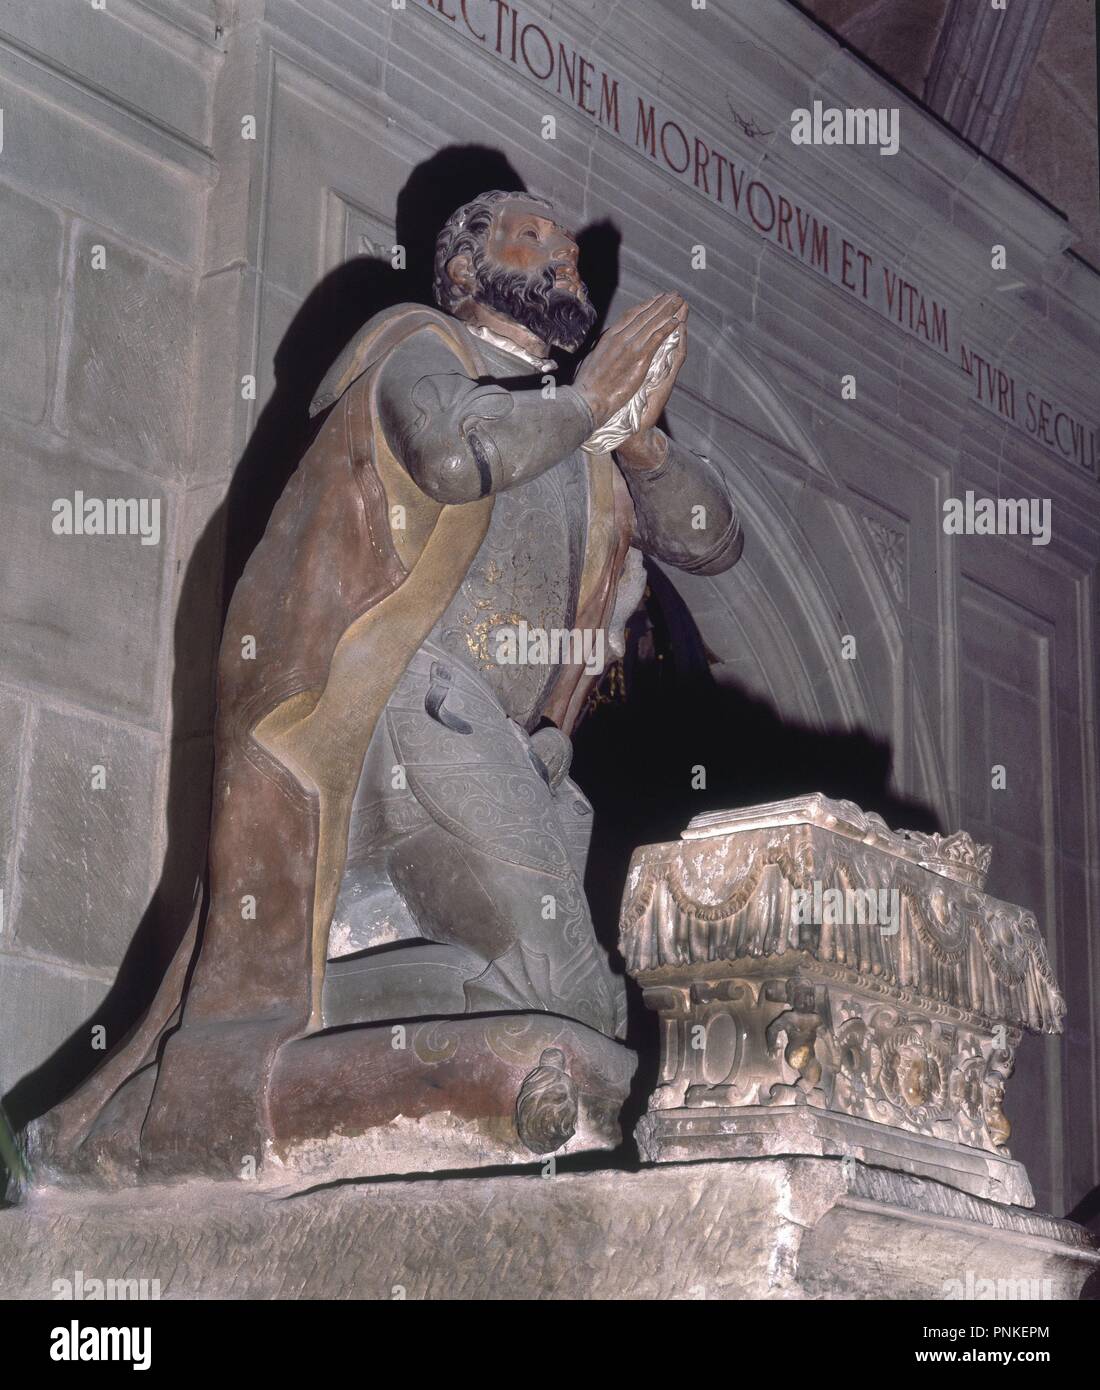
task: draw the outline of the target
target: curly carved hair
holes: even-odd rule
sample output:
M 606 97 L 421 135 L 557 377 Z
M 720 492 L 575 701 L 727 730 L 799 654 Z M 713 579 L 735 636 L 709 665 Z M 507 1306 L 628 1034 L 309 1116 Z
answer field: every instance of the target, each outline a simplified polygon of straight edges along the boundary
M 437 306 L 451 314 L 465 296 L 465 292 L 455 285 L 447 273 L 447 265 L 456 255 L 469 254 L 475 271 L 481 266 L 485 253 L 485 244 L 497 209 L 502 203 L 521 200 L 544 207 L 552 214 L 553 206 L 547 199 L 521 191 L 493 190 L 480 195 L 454 212 L 439 233 L 435 249 L 433 290 Z

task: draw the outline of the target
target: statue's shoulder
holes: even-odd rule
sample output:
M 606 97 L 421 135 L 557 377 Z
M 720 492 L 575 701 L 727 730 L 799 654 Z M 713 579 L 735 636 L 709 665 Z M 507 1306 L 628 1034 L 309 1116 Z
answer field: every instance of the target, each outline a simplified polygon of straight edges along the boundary
M 481 370 L 478 356 L 470 336 L 457 319 L 437 309 L 414 303 L 405 303 L 382 310 L 367 321 L 348 343 L 329 369 L 319 386 L 310 405 L 310 417 L 315 416 L 332 405 L 362 376 L 384 356 L 406 338 L 427 327 L 443 334 L 472 369 Z

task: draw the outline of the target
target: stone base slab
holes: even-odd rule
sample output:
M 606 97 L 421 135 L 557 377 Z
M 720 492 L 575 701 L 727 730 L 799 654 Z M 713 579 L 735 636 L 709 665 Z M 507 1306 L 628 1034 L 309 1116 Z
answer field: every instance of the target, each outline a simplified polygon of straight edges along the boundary
M 357 1183 L 302 1191 L 261 1189 L 246 1183 L 194 1183 L 110 1193 L 38 1192 L 22 1207 L 0 1212 L 0 1299 L 56 1298 L 54 1280 L 158 1280 L 165 1299 L 816 1299 L 1075 1298 L 1100 1267 L 1100 1255 L 1086 1232 L 1072 1223 L 976 1198 L 929 1180 L 839 1159 L 796 1157 L 660 1165 L 637 1171 L 480 1174 L 449 1178 Z
M 806 1105 L 795 1107 L 714 1107 L 649 1111 L 634 1130 L 641 1155 L 650 1162 L 684 1162 L 750 1158 L 781 1155 L 850 1156 L 865 1163 L 933 1179 L 985 1199 L 1023 1207 L 1034 1206 L 1034 1195 L 1023 1164 L 979 1149 Z

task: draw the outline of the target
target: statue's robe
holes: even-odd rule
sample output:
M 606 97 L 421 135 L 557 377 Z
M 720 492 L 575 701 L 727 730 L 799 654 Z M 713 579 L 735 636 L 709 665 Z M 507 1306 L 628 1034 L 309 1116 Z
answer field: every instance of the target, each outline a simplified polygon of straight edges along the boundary
M 389 354 L 414 333 L 436 333 L 473 380 L 487 375 L 475 338 L 452 317 L 410 304 L 375 316 L 348 347 L 323 382 L 314 410 L 334 406 L 281 498 L 232 598 L 220 652 L 208 900 L 204 921 L 194 920 L 145 1019 L 85 1085 L 32 1129 L 31 1151 L 48 1173 L 97 1168 L 119 1174 L 238 1173 L 248 1154 L 261 1163 L 267 1134 L 266 1097 L 278 1049 L 319 1027 L 328 930 L 345 862 L 350 807 L 371 734 L 394 684 L 455 593 L 487 532 L 493 495 L 448 504 L 422 490 L 394 455 L 377 409 L 377 381 Z M 606 627 L 626 553 L 639 528 L 629 491 L 610 455 L 590 459 L 588 532 L 576 626 L 595 629 Z M 545 712 L 568 734 L 594 678 L 581 665 L 561 669 Z

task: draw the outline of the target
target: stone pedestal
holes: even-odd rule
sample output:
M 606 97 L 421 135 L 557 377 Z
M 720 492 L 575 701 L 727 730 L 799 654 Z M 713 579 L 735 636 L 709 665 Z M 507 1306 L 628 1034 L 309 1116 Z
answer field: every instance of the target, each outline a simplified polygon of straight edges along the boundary
M 105 1192 L 38 1187 L 20 1208 L 0 1213 L 0 1298 L 48 1298 L 78 1288 L 157 1290 L 161 1298 L 533 1299 L 1075 1299 L 1100 1286 L 1100 1251 L 1082 1227 L 1033 1212 L 1027 1174 L 1009 1155 L 1002 1097 L 1022 1030 L 1059 1030 L 1063 1008 L 1033 916 L 982 893 L 989 853 L 966 838 L 896 834 L 852 805 L 811 797 L 692 823 L 681 842 L 639 850 L 631 869 L 623 915 L 623 953 L 661 1022 L 661 1080 L 636 1131 L 643 1168 L 564 1171 L 574 1153 L 613 1145 L 634 1062 L 622 1044 L 550 1015 L 487 1016 L 325 1033 L 286 1048 L 276 1068 L 271 1120 L 275 1143 L 258 1181 L 188 1181 Z M 830 893 L 874 893 L 873 920 L 823 910 Z M 341 1119 L 331 1138 L 317 1144 L 318 1108 Z
M 38 1193 L 23 1207 L 0 1213 L 0 1299 L 56 1297 L 60 1279 L 89 1296 L 90 1281 L 114 1282 L 114 1298 L 158 1282 L 160 1298 L 495 1299 L 1076 1299 L 1100 1267 L 1100 1257 L 1086 1233 L 1074 1224 L 974 1198 L 948 1186 L 847 1160 L 802 1157 L 659 1165 L 638 1172 L 522 1173 L 346 1184 L 292 1194 L 245 1183 L 191 1183 L 102 1194 Z
M 746 1106 L 737 1108 L 696 1107 L 646 1113 L 635 1130 L 640 1153 L 650 1162 L 677 1162 L 801 1154 L 853 1159 L 902 1172 L 927 1176 L 974 1195 L 1022 1207 L 1034 1206 L 1034 1196 L 1024 1166 L 1016 1161 L 965 1146 L 870 1121 L 807 1106 L 780 1108 Z
M 962 833 L 947 837 L 893 831 L 854 805 L 814 796 L 695 819 L 677 843 L 644 847 L 632 860 L 622 918 L 622 953 L 661 1024 L 661 1077 L 636 1134 L 642 1156 L 651 1161 L 736 1158 L 772 1154 L 844 1155 L 951 1184 L 971 1194 L 1023 1206 L 1035 1203 L 1026 1172 L 1010 1155 L 1003 1095 L 1022 1030 L 1060 1032 L 1064 1010 L 1033 915 L 982 892 L 991 852 Z

